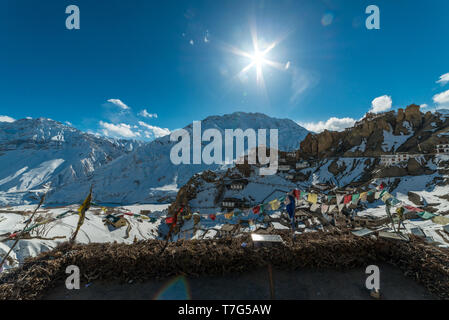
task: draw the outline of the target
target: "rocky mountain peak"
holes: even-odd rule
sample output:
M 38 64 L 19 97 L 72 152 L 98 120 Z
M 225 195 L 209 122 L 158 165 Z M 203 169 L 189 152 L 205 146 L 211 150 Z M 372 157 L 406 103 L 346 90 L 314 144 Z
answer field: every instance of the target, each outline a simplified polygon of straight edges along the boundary
M 299 153 L 304 158 L 334 156 L 376 156 L 398 152 L 429 153 L 433 152 L 436 144 L 443 143 L 447 140 L 447 136 L 440 134 L 447 131 L 449 126 L 448 118 L 432 112 L 422 113 L 419 105 L 413 104 L 403 109 L 377 114 L 368 113 L 363 119 L 357 122 L 352 128 L 348 128 L 342 132 L 325 131 L 319 134 L 311 133 L 301 142 Z

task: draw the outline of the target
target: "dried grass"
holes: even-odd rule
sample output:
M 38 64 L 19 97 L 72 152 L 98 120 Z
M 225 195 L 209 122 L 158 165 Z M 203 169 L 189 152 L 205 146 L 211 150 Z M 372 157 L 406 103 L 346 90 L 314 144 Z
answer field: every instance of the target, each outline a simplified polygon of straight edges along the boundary
M 409 243 L 378 239 L 354 237 L 349 231 L 335 230 L 329 233 L 320 232 L 304 234 L 293 243 L 288 232 L 279 232 L 285 240 L 285 246 L 273 248 L 254 248 L 248 235 L 238 238 L 228 238 L 217 240 L 183 240 L 169 243 L 157 240 L 141 241 L 131 245 L 121 244 L 92 244 L 84 245 L 64 243 L 53 250 L 26 261 L 23 266 L 0 278 L 0 299 L 37 299 L 66 277 L 65 268 L 70 265 L 76 265 L 80 268 L 84 282 L 98 279 L 127 281 L 132 279 L 136 281 L 165 278 L 180 274 L 190 276 L 217 275 L 246 272 L 265 266 L 270 261 L 275 268 L 287 270 L 302 268 L 332 269 L 345 270 L 374 263 L 388 262 L 402 269 L 405 274 L 426 286 L 429 291 L 443 299 L 449 299 L 449 252 L 428 245 L 413 237 Z M 249 246 L 242 248 L 242 242 L 247 242 Z

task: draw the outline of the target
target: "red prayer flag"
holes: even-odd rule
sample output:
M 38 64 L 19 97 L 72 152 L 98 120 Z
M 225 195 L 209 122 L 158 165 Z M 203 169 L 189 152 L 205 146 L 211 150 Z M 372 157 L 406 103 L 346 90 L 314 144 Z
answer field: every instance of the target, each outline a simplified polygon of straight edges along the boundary
M 257 206 L 253 208 L 253 210 L 254 214 L 258 214 L 260 211 L 260 206 Z
M 165 221 L 167 225 L 168 224 L 173 224 L 174 222 L 174 217 L 167 217 Z
M 294 191 L 294 195 L 298 200 L 300 197 L 300 191 L 296 189 Z
M 344 200 L 344 204 L 350 203 L 352 200 L 352 195 L 345 195 Z
M 423 212 L 424 210 L 411 206 L 404 206 L 404 208 L 410 211 L 415 212 Z
M 209 218 L 213 221 L 215 221 L 216 217 L 216 215 L 214 214 L 209 214 Z

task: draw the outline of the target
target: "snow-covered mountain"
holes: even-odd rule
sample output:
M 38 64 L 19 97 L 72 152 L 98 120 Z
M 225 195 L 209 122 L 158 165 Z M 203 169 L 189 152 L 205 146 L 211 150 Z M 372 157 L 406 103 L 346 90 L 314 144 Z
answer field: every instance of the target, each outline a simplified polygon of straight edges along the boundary
M 80 179 L 59 188 L 50 194 L 47 201 L 57 203 L 68 203 L 79 202 L 85 195 L 90 186 L 94 186 L 94 197 L 97 202 L 110 203 L 122 203 L 153 202 L 157 200 L 173 199 L 180 186 L 186 183 L 194 174 L 208 169 L 213 170 L 218 169 L 219 165 L 194 164 L 186 165 L 174 165 L 170 159 L 170 151 L 177 142 L 171 142 L 168 135 L 141 146 L 134 151 L 117 159 L 95 171 L 94 175 L 88 178 Z M 288 151 L 297 149 L 300 143 L 309 132 L 290 119 L 275 119 L 259 113 L 249 113 L 237 112 L 222 116 L 211 116 L 201 122 L 202 131 L 212 128 L 218 129 L 224 137 L 224 129 L 239 129 L 245 130 L 249 128 L 255 129 L 279 129 L 279 149 Z M 191 124 L 184 128 L 192 135 L 193 126 Z M 204 145 L 209 144 L 203 141 Z
M 120 156 L 130 152 L 135 148 L 142 144 L 142 142 L 123 140 L 110 139 L 88 134 L 50 119 L 38 118 L 40 119 L 24 119 L 11 122 L 0 122 L 0 203 L 5 204 L 21 203 L 36 200 L 36 192 L 41 191 L 45 184 L 50 183 L 53 189 L 91 176 L 95 170 L 108 163 Z

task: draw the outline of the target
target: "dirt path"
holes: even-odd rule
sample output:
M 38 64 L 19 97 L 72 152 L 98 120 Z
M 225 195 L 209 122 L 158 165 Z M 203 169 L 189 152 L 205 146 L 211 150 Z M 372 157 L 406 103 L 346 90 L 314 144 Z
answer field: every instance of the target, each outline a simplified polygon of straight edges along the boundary
M 174 281 L 169 280 L 163 281 L 149 281 L 142 283 L 121 284 L 112 282 L 93 282 L 87 287 L 83 283 L 80 290 L 67 290 L 63 282 L 47 294 L 43 299 L 153 299 L 157 297 L 167 299 L 270 299 L 268 276 L 267 270 L 256 270 L 252 273 L 215 277 L 188 278 L 183 281 L 181 277 Z M 320 270 L 307 270 L 286 271 L 274 270 L 275 292 L 276 299 L 371 299 L 365 285 L 366 276 L 364 267 L 348 271 Z M 400 270 L 387 264 L 380 264 L 380 282 L 383 299 L 393 300 L 398 299 L 437 299 L 422 286 L 404 276 Z M 168 289 L 164 290 L 171 281 L 172 285 Z

